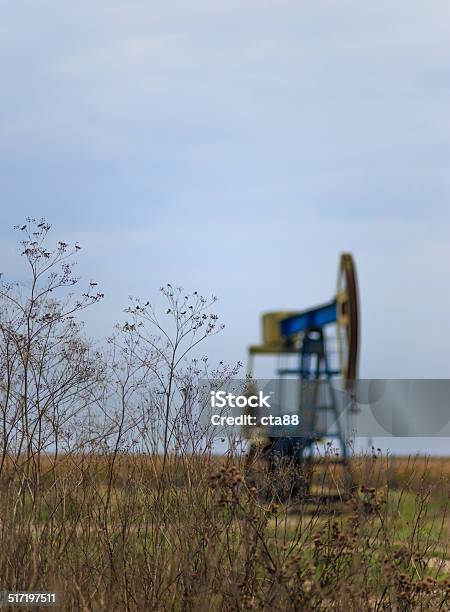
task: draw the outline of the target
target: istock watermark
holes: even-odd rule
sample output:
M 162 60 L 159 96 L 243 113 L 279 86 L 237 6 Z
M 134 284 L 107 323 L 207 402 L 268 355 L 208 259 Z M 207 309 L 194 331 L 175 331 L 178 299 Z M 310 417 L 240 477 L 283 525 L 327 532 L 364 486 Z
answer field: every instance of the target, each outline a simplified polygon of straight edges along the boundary
M 250 407 L 253 408 L 270 408 L 271 406 L 269 402 L 270 396 L 275 393 L 270 391 L 269 395 L 264 395 L 263 391 L 259 391 L 257 395 L 236 395 L 233 393 L 220 390 L 222 391 L 211 391 L 211 408 L 222 408 L 226 407 L 233 408 L 237 407 L 242 408 Z
M 252 394 L 238 394 L 222 390 L 210 392 L 210 403 L 211 409 L 225 409 L 219 413 L 213 412 L 210 416 L 210 424 L 214 426 L 229 427 L 250 427 L 254 426 L 263 427 L 299 426 L 300 422 L 299 414 L 279 414 L 277 410 L 276 414 L 267 413 L 266 409 L 272 409 L 270 401 L 275 392 L 273 390 L 266 393 L 262 391 Z M 236 413 L 236 409 L 250 409 L 248 413 Z M 230 410 L 233 414 L 229 414 Z

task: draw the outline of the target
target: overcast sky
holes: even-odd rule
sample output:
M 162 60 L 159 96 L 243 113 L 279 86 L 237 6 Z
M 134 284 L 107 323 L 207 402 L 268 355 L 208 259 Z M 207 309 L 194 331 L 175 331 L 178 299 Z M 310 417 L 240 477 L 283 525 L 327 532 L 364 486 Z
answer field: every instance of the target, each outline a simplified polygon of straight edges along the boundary
M 0 175 L 2 198 L 1 269 L 13 276 L 18 268 L 13 256 L 13 225 L 29 215 L 46 217 L 54 225 L 57 238 L 76 239 L 84 246 L 79 268 L 84 277 L 98 279 L 107 297 L 88 320 L 91 333 L 107 334 L 131 294 L 153 299 L 162 282 L 179 283 L 187 289 L 217 293 L 226 331 L 209 346 L 212 359 L 245 360 L 246 346 L 259 340 L 259 316 L 264 310 L 301 308 L 330 299 L 334 293 L 339 252 L 353 251 L 359 271 L 362 314 L 361 376 L 367 377 L 450 377 L 449 167 L 450 157 L 450 4 L 446 1 L 311 2 L 274 0 L 102 1 L 0 0 Z M 409 441 L 408 450 L 427 450 L 430 441 Z M 449 447 L 442 439 L 440 452 Z

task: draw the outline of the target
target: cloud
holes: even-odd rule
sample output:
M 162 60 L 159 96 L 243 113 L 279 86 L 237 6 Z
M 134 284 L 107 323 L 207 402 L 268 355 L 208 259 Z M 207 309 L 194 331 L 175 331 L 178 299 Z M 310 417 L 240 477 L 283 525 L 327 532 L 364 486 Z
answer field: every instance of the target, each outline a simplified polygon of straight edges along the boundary
M 29 3 L 20 3 L 5 14 L 9 34 L 4 45 L 9 57 L 3 80 L 7 94 L 2 111 L 4 152 L 40 156 L 43 150 L 50 156 L 59 157 L 61 144 L 75 155 L 103 160 L 188 152 L 195 146 L 232 143 L 248 155 L 283 149 L 285 157 L 310 155 L 315 164 L 363 156 L 368 159 L 374 152 L 386 155 L 393 148 L 405 155 L 415 148 L 414 134 L 426 141 L 431 130 L 436 138 L 435 111 L 444 108 L 420 86 L 431 67 L 439 71 L 446 61 L 445 18 L 449 10 L 438 1 L 431 12 L 421 6 L 399 3 L 397 13 L 392 14 L 390 2 L 362 11 L 357 3 L 278 3 L 275 8 L 272 2 L 216 3 L 200 1 L 185 3 L 82 3 L 65 8 L 54 2 L 41 2 L 39 11 Z M 33 27 L 22 17 L 24 6 L 32 13 Z M 414 97 L 420 95 L 420 109 L 414 107 Z
M 273 307 L 301 307 L 329 298 L 333 290 L 336 261 L 340 250 L 354 250 L 360 270 L 364 311 L 363 363 L 367 375 L 448 373 L 448 342 L 439 313 L 449 307 L 448 289 L 449 159 L 450 86 L 448 64 L 450 48 L 450 8 L 448 2 L 380 2 L 369 5 L 354 0 L 317 2 L 234 0 L 224 3 L 202 0 L 185 2 L 107 1 L 69 3 L 20 1 L 3 4 L 0 36 L 2 99 L 0 105 L 0 177 L 6 209 L 1 234 L 27 214 L 46 215 L 60 232 L 87 241 L 85 274 L 105 280 L 116 305 L 124 294 L 147 292 L 166 281 L 205 287 L 221 295 L 230 330 L 221 348 L 239 359 L 257 332 L 259 311 Z M 424 367 L 421 353 L 432 335 L 435 349 Z

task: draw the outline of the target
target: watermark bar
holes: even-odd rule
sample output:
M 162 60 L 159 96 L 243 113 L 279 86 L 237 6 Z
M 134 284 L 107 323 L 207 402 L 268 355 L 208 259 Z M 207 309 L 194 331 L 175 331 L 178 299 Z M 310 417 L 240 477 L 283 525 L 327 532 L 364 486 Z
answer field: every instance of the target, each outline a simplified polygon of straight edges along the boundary
M 246 437 L 263 434 L 272 437 L 325 437 L 339 432 L 347 438 L 360 437 L 387 437 L 450 436 L 450 379 L 366 379 L 347 381 L 336 378 L 325 380 L 309 380 L 289 378 L 278 379 L 229 380 L 225 385 L 216 386 L 210 381 L 202 381 L 198 402 L 199 421 L 206 427 L 215 428 L 217 435 L 244 433 Z

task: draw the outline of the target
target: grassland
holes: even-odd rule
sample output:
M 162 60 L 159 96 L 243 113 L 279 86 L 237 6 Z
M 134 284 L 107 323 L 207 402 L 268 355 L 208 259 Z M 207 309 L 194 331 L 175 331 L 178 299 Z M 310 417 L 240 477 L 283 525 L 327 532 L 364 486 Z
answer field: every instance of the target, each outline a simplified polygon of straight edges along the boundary
M 325 462 L 315 467 L 312 490 L 316 495 L 293 499 L 262 499 L 259 490 L 247 479 L 248 468 L 245 457 L 187 456 L 153 456 L 108 455 L 61 457 L 56 464 L 50 455 L 42 463 L 38 489 L 23 490 L 11 465 L 4 470 L 1 482 L 0 517 L 1 540 L 0 573 L 4 590 L 58 590 L 65 610 L 447 610 L 449 589 L 448 506 L 450 461 L 441 459 L 405 458 L 389 459 L 380 455 L 353 459 L 354 488 L 351 495 L 330 501 L 324 491 L 343 486 L 341 467 Z

